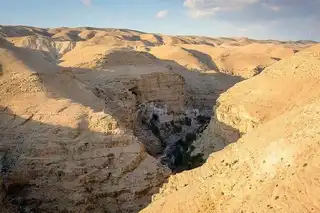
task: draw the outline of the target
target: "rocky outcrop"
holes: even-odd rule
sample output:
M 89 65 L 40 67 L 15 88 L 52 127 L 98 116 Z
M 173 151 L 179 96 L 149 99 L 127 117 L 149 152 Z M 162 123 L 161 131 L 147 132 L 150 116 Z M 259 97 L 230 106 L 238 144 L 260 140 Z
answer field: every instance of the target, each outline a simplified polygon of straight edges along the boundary
M 154 198 L 153 203 L 141 212 L 257 212 L 317 212 L 320 202 L 319 197 L 314 195 L 319 193 L 319 152 L 319 109 L 320 98 L 319 88 L 320 46 L 318 45 L 303 51 L 287 60 L 275 64 L 256 77 L 238 84 L 220 97 L 215 108 L 216 112 L 207 131 L 203 135 L 201 141 L 208 148 L 213 149 L 218 144 L 222 145 L 219 149 L 213 150 L 218 152 L 212 153 L 203 166 L 171 177 Z M 242 133 L 240 138 L 234 144 L 228 144 L 236 132 Z
M 294 206 L 297 211 L 316 211 L 319 204 L 317 198 L 319 182 L 318 150 L 319 92 L 319 47 L 301 52 L 290 60 L 278 62 L 280 58 L 276 53 L 269 54 L 252 52 L 257 47 L 246 45 L 254 41 L 245 40 L 238 44 L 236 39 L 214 39 L 202 37 L 178 37 L 147 35 L 141 32 L 128 30 L 85 28 L 68 28 L 46 29 L 23 27 L 0 26 L 0 50 L 0 62 L 3 71 L 0 77 L 0 212 L 4 205 L 7 212 L 137 212 L 151 203 L 145 212 L 252 212 L 289 211 L 288 206 Z M 255 77 L 231 87 L 242 79 L 217 72 L 220 64 L 216 62 L 215 54 L 222 56 L 223 65 L 231 71 L 235 68 L 253 69 Z M 245 58 L 240 50 L 230 57 L 222 53 L 236 50 L 236 45 L 248 50 Z M 211 104 L 215 104 L 209 128 L 199 136 L 208 124 L 208 116 L 212 111 Z M 267 65 L 277 62 L 272 68 L 263 69 L 258 65 Z M 259 53 L 266 63 L 260 63 L 260 57 L 252 57 Z M 149 53 L 158 53 L 162 61 Z M 169 178 L 169 173 L 180 173 Z M 207 161 L 202 167 L 203 155 Z M 218 48 L 214 46 L 232 42 Z M 184 67 L 195 68 L 192 72 Z M 168 59 L 167 49 L 171 55 Z
M 168 110 L 178 112 L 184 109 L 185 101 L 185 83 L 183 78 L 179 75 L 171 72 L 165 73 L 153 73 L 141 75 L 141 79 L 137 80 L 137 86 L 130 89 L 137 97 L 138 103 L 139 104 L 157 101 L 163 102 L 168 106 Z
M 48 37 L 40 35 L 31 35 L 33 36 L 19 37 L 15 37 L 8 39 L 18 47 L 27 48 L 31 50 L 40 51 L 46 56 L 48 60 L 57 63 L 61 56 L 66 53 L 70 51 L 76 46 L 76 42 L 74 41 L 55 41 Z
M 1 94 L 0 105 L 0 145 L 1 159 L 5 158 L 10 164 L 6 167 L 5 174 L 1 173 L 1 181 L 5 180 L 4 184 L 9 203 L 25 212 L 39 211 L 44 212 L 104 212 L 136 212 L 145 206 L 169 174 L 169 170 L 163 166 L 146 152 L 143 145 L 130 129 L 123 127 L 119 118 L 106 109 L 110 106 L 95 95 L 87 84 L 70 71 L 62 71 L 58 72 L 58 68 L 52 69 L 52 73 L 39 73 L 36 66 L 32 69 L 14 57 L 19 56 L 16 47 L 2 52 L 0 62 L 4 64 L 4 74 L 0 79 Z M 26 63 L 31 64 L 33 55 L 31 53 Z M 6 163 L 1 165 L 1 171 Z M 128 89 L 128 93 L 135 97 Z
M 180 121 L 187 119 L 187 115 L 183 115 L 185 111 L 185 81 L 180 75 L 159 67 L 159 69 L 153 72 L 143 73 L 133 76 L 123 76 L 119 73 L 114 76 L 100 74 L 99 76 L 94 76 L 92 71 L 88 71 L 82 74 L 77 74 L 76 69 L 74 72 L 76 78 L 88 85 L 96 96 L 104 100 L 105 104 L 104 111 L 109 113 L 116 117 L 120 125 L 134 130 L 135 135 L 143 142 L 148 152 L 154 156 L 162 154 L 166 146 L 162 140 L 154 133 L 148 124 L 152 118 L 153 112 L 145 114 L 147 110 L 155 104 L 163 106 L 164 114 L 162 115 L 168 118 L 161 124 Z M 193 127 L 192 130 L 196 131 L 199 127 Z M 177 134 L 177 132 L 171 132 L 169 135 Z M 169 125 L 168 128 L 174 129 L 172 125 Z M 170 143 L 177 142 L 178 140 L 172 141 Z M 180 137 L 184 138 L 186 133 Z M 160 116 L 160 114 L 156 113 L 154 114 Z
M 222 94 L 217 101 L 217 103 L 214 107 L 214 114 L 210 124 L 211 129 L 206 131 L 210 134 L 218 136 L 217 140 L 213 140 L 210 145 L 201 141 L 197 141 L 198 147 L 203 146 L 198 152 L 204 151 L 207 155 L 216 150 L 214 147 L 220 147 L 235 142 L 242 135 L 251 132 L 257 127 L 281 115 L 287 111 L 303 105 L 318 97 L 315 87 L 317 87 L 318 79 L 316 71 L 318 64 L 317 48 L 320 46 L 318 45 L 302 51 L 289 59 L 277 63 L 272 66 L 265 69 L 264 72 L 257 76 L 251 81 L 244 81 L 229 89 L 227 93 Z M 218 143 L 215 146 L 213 143 Z M 305 73 L 309 73 L 307 76 Z
M 1 124 L 1 137 L 2 145 L 6 147 L 15 162 L 9 172 L 6 187 L 11 188 L 18 186 L 17 192 L 13 191 L 9 194 L 14 204 L 18 204 L 29 210 L 47 212 L 57 211 L 86 212 L 90 210 L 99 211 L 106 209 L 111 212 L 123 211 L 136 211 L 148 202 L 148 192 L 154 190 L 168 175 L 166 169 L 159 164 L 145 152 L 143 146 L 130 132 L 126 133 L 111 125 L 106 115 L 102 113 L 92 114 L 81 114 L 88 119 L 84 119 L 69 116 L 71 112 L 79 112 L 79 106 L 65 102 L 56 103 L 50 100 L 52 106 L 61 106 L 60 112 L 55 115 L 45 114 L 38 106 L 32 105 L 38 110 L 38 114 L 26 114 L 22 117 L 15 113 L 9 111 L 11 107 L 1 111 L 1 120 L 7 122 Z M 68 116 L 68 123 L 74 127 L 63 126 L 48 124 L 49 119 L 54 122 Z M 136 185 L 139 181 L 145 184 Z M 14 127 L 14 135 L 10 133 Z M 48 122 L 44 124 L 44 118 Z
M 153 102 L 161 102 L 166 104 L 169 111 L 178 112 L 183 111 L 185 103 L 185 83 L 183 78 L 179 75 L 167 70 L 162 67 L 158 67 L 149 69 L 151 67 L 145 67 L 137 68 L 125 66 L 115 70 L 113 75 L 106 72 L 97 74 L 91 70 L 85 70 L 85 72 L 80 72 L 76 69 L 73 69 L 73 71 L 75 78 L 87 85 L 96 96 L 105 101 L 106 106 L 104 110 L 117 117 L 119 122 L 128 127 L 132 128 L 134 125 L 138 108 L 137 107 L 141 104 Z M 128 75 L 122 72 L 122 70 L 128 71 L 129 70 L 135 74 L 133 75 Z M 143 72 L 140 70 L 146 70 Z

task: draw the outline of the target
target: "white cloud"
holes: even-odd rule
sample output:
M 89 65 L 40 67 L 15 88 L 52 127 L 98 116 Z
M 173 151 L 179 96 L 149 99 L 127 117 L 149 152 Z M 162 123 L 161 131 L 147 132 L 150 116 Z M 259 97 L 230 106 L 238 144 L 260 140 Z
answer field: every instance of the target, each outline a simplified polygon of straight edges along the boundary
M 92 0 L 81 0 L 81 1 L 84 5 L 88 6 L 92 5 Z
M 163 10 L 159 11 L 156 15 L 157 18 L 166 18 L 168 16 L 169 12 L 168 10 Z
M 261 0 L 184 0 L 184 7 L 186 7 L 189 11 L 191 16 L 195 18 L 197 18 L 211 16 L 220 11 L 228 11 L 237 10 L 249 5 L 259 2 Z

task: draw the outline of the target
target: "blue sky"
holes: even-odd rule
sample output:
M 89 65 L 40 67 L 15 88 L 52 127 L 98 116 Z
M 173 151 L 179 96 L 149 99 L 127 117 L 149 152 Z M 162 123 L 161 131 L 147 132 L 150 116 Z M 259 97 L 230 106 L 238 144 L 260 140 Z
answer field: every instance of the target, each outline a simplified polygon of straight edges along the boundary
M 320 41 L 320 0 L 0 0 L 0 24 L 7 25 L 29 25 L 43 27 L 58 27 L 62 26 L 75 27 L 81 26 L 127 28 L 150 32 L 167 34 L 184 35 L 227 36 L 233 36 L 237 37 L 244 36 L 261 39 L 302 40 L 312 39 Z

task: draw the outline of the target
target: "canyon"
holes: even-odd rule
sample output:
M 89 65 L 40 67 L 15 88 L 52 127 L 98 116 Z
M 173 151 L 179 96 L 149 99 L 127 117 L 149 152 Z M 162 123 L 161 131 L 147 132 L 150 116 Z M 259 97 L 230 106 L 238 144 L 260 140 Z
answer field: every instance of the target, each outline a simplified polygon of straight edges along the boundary
M 1 174 L 0 211 L 5 212 L 219 212 L 318 212 L 320 203 L 319 190 L 319 121 L 320 45 L 311 41 L 291 41 L 257 40 L 246 38 L 216 38 L 196 36 L 174 36 L 146 33 L 128 29 L 74 28 L 43 28 L 20 26 L 0 26 L 0 170 Z

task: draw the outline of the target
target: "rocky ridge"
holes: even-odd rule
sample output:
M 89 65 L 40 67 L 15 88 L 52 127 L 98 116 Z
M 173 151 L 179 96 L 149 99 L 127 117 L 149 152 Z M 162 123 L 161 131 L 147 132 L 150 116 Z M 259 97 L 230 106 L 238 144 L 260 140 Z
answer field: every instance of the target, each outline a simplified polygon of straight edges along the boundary
M 150 196 L 169 174 L 168 170 L 153 158 L 147 154 L 142 144 L 129 129 L 122 127 L 121 121 L 112 114 L 108 114 L 103 100 L 98 97 L 70 71 L 59 71 L 59 68 L 47 63 L 48 68 L 40 71 L 33 69 L 16 58 L 23 57 L 21 50 L 6 43 L 5 49 L 2 45 L 0 62 L 3 66 L 3 75 L 0 82 L 1 90 L 1 146 L 2 166 L 1 171 L 5 173 L 6 180 L 3 186 L 12 204 L 25 211 L 33 211 L 50 212 L 54 211 L 85 212 L 89 211 L 100 212 L 105 210 L 114 212 L 123 211 L 131 212 L 139 209 L 147 203 Z M 29 53 L 27 63 L 33 62 Z
M 197 183 L 214 177 L 216 171 L 231 181 L 233 166 L 242 165 L 240 160 L 248 153 L 240 153 L 239 159 L 235 159 L 238 149 L 236 145 L 225 146 L 240 139 L 236 144 L 244 144 L 243 149 L 258 153 L 251 144 L 242 142 L 252 134 L 262 126 L 276 119 L 280 120 L 278 125 L 286 127 L 278 117 L 297 106 L 303 106 L 319 96 L 316 89 L 318 75 L 311 70 L 317 70 L 317 47 L 303 50 L 312 43 L 265 41 L 245 39 L 196 37 L 192 36 L 166 36 L 121 29 L 75 28 L 64 28 L 46 29 L 18 26 L 0 26 L 0 97 L 0 126 L 1 176 L 4 210 L 32 212 L 36 211 L 47 212 L 138 212 L 153 200 L 152 204 L 144 211 L 161 212 L 161 206 L 165 205 L 174 212 L 188 207 L 190 212 L 216 210 L 215 203 L 208 198 L 208 185 Z M 180 190 L 194 191 L 193 186 L 200 187 L 195 195 L 180 196 Z M 281 90 L 288 97 L 295 94 L 301 94 L 288 102 L 278 96 Z M 221 163 L 210 163 L 213 158 L 229 154 L 228 160 L 221 159 Z M 179 199 L 177 206 L 165 202 L 166 196 Z M 281 74 L 284 67 L 291 67 L 296 72 L 286 72 L 287 80 Z M 200 167 L 211 152 L 224 149 L 222 154 L 216 153 L 208 159 L 207 163 Z M 180 206 L 179 202 L 184 203 L 185 199 L 191 199 L 194 206 Z M 223 188 L 221 195 L 227 194 L 233 197 L 233 192 Z M 310 83 L 305 89 L 301 89 L 301 82 Z M 279 89 L 269 87 L 274 81 Z M 244 79 L 256 76 L 252 79 L 236 84 Z M 183 172 L 171 177 L 167 180 L 169 174 Z M 252 82 L 258 82 L 261 87 L 257 88 Z M 264 143 L 267 148 L 268 139 L 267 135 Z M 205 130 L 212 114 L 209 128 Z M 312 73 L 306 78 L 303 73 Z M 224 165 L 231 170 L 226 170 L 220 165 Z M 170 58 L 165 55 L 169 50 Z M 307 113 L 312 114 L 313 107 Z M 297 51 L 301 52 L 291 58 Z
M 238 84 L 227 92 L 220 96 L 215 107 L 215 114 L 210 123 L 209 127 L 197 142 L 205 147 L 201 150 L 209 152 L 214 151 L 203 166 L 171 177 L 158 194 L 153 197 L 153 202 L 141 212 L 279 212 L 318 212 L 319 198 L 319 154 L 319 128 L 317 124 L 319 120 L 319 89 L 320 45 L 315 45 L 288 59 L 275 64 L 256 77 Z

